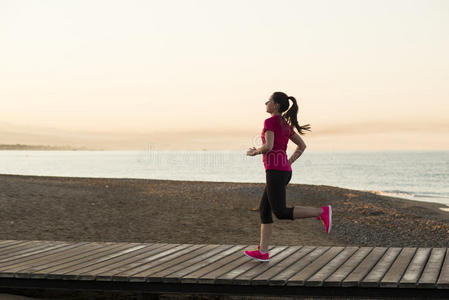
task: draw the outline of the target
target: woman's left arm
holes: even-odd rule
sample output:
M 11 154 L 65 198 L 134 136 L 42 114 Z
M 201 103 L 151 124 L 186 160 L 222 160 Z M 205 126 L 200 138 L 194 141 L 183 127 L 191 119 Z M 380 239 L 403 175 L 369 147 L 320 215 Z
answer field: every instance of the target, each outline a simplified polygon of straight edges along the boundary
M 274 132 L 270 130 L 266 130 L 268 131 L 265 131 L 265 144 L 258 148 L 257 149 L 253 147 L 248 150 L 247 155 L 255 156 L 255 155 L 259 154 L 263 154 L 268 152 L 272 150 L 274 143 Z

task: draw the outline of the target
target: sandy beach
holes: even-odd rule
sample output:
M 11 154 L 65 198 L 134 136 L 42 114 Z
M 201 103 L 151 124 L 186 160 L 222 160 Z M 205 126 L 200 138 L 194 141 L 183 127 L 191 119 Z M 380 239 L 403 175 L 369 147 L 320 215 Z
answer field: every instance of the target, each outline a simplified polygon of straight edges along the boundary
M 258 207 L 264 188 L 262 183 L 200 182 L 160 180 L 50 177 L 9 175 L 0 175 L 0 239 L 32 240 L 138 242 L 257 245 L 259 241 L 260 221 Z M 321 185 L 289 184 L 287 188 L 287 205 L 311 206 L 318 207 L 329 204 L 333 205 L 333 227 L 330 235 L 325 234 L 323 224 L 314 218 L 292 220 L 279 220 L 274 217 L 273 245 L 357 246 L 446 247 L 449 243 L 449 213 L 440 210 L 441 204 L 406 200 L 378 195 L 373 193 Z M 137 299 L 133 293 L 120 293 L 116 294 L 75 292 L 56 294 L 46 291 L 9 290 L 0 290 L 0 299 Z M 161 294 L 158 299 L 225 299 L 229 300 L 286 299 L 274 297 L 213 296 Z M 305 297 L 297 297 L 293 299 L 312 299 Z
M 264 187 L 262 183 L 199 182 L 160 180 L 51 177 L 10 175 L 0 175 L 0 239 L 35 240 L 138 242 L 229 244 L 240 244 L 245 245 L 258 244 L 260 225 L 258 206 Z M 449 243 L 449 213 L 440 210 L 441 204 L 407 200 L 378 195 L 373 193 L 322 185 L 289 184 L 287 188 L 287 205 L 311 206 L 318 207 L 329 204 L 333 205 L 333 226 L 330 235 L 325 234 L 323 224 L 314 218 L 292 220 L 279 220 L 274 217 L 274 230 L 271 244 L 278 245 L 425 247 L 446 247 Z

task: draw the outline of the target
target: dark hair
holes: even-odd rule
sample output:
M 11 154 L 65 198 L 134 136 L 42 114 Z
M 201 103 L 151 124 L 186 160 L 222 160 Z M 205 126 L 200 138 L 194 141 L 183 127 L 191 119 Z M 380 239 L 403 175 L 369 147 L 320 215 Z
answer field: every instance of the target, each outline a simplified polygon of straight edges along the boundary
M 287 122 L 291 129 L 293 135 L 294 127 L 298 130 L 299 134 L 306 134 L 302 131 L 305 130 L 311 131 L 310 128 L 310 124 L 300 126 L 297 120 L 298 108 L 297 102 L 295 98 L 291 96 L 287 96 L 284 92 L 274 92 L 272 96 L 273 102 L 280 104 L 279 111 L 281 115 Z M 293 103 L 289 110 L 289 100 L 292 100 Z

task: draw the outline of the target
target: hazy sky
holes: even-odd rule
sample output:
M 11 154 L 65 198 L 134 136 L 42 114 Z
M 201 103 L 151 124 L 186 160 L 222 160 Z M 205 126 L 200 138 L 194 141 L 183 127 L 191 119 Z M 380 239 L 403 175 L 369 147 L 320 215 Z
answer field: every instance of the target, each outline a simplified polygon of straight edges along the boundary
M 150 144 L 157 149 L 246 149 L 253 146 L 262 129 L 264 119 L 270 117 L 266 112 L 264 103 L 273 91 L 281 91 L 298 98 L 300 109 L 298 117 L 300 124 L 311 124 L 312 130 L 303 137 L 310 150 L 449 149 L 449 0 L 328 1 L 212 1 L 130 1 L 66 0 L 44 1 L 0 1 L 0 143 L 65 144 L 113 149 L 144 149 Z

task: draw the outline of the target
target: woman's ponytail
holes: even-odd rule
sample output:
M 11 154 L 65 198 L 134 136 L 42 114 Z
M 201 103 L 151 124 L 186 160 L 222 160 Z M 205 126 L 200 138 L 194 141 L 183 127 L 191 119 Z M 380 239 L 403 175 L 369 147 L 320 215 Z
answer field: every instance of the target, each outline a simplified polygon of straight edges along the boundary
M 291 128 L 293 134 L 293 127 L 294 127 L 298 130 L 299 134 L 306 134 L 302 131 L 305 130 L 311 131 L 310 128 L 310 124 L 300 126 L 297 120 L 298 108 L 297 102 L 295 98 L 291 96 L 288 96 L 288 99 L 292 100 L 293 103 L 286 113 L 282 114 L 287 121 Z

